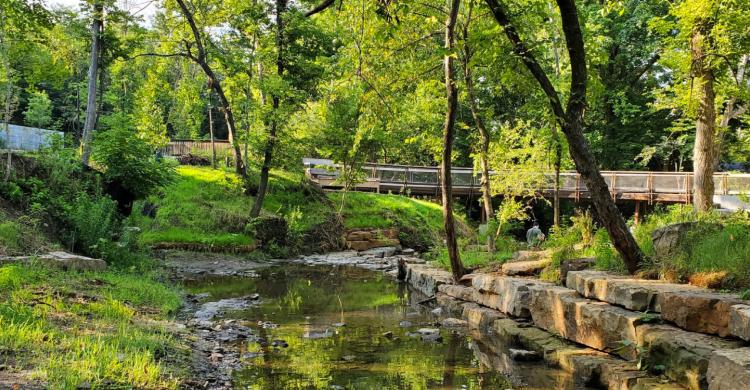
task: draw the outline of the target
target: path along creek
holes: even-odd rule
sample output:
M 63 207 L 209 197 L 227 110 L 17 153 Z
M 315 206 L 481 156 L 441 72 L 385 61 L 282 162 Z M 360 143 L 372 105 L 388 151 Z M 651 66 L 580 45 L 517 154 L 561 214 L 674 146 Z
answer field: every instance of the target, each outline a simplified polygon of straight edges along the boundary
M 447 309 L 436 307 L 434 301 L 423 302 L 427 297 L 396 280 L 394 267 L 376 258 L 341 255 L 334 256 L 315 256 L 257 267 L 241 276 L 218 276 L 210 272 L 185 282 L 191 303 L 188 327 L 196 333 L 195 352 L 201 357 L 195 367 L 196 387 L 213 388 L 288 389 L 578 389 L 565 371 L 547 366 L 531 353 L 518 348 L 511 341 L 466 330 L 464 321 L 449 316 Z

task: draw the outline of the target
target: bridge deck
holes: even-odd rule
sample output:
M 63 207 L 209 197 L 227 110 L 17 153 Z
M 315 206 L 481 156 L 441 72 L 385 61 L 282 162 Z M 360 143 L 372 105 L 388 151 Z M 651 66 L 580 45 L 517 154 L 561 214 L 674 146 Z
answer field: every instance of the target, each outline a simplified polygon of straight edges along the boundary
M 624 200 L 636 200 L 652 202 L 690 203 L 692 194 L 692 173 L 686 172 L 606 171 L 601 171 L 614 198 Z M 399 193 L 409 193 L 417 195 L 440 195 L 440 169 L 436 167 L 393 165 L 366 163 L 361 168 L 367 179 L 355 185 L 354 190 Z M 341 189 L 342 185 L 338 180 L 338 165 L 329 160 L 305 158 L 303 162 L 307 176 L 325 189 Z M 715 177 L 716 195 L 737 195 L 750 192 L 750 174 L 716 173 Z M 456 167 L 452 168 L 453 190 L 455 195 L 476 195 L 480 193 L 480 177 L 472 168 Z M 566 171 L 560 173 L 560 197 L 578 200 L 588 198 L 588 190 L 576 171 Z M 545 196 L 551 196 L 554 191 L 554 173 L 545 173 L 546 185 L 536 191 Z M 492 176 L 502 172 L 491 172 Z

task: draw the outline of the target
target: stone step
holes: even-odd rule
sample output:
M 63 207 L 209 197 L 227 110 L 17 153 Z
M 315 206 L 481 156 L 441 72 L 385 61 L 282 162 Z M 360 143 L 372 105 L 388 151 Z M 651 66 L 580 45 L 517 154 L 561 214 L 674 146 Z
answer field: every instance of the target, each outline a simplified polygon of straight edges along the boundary
M 641 357 L 652 367 L 662 366 L 667 376 L 691 390 L 704 389 L 711 386 L 712 381 L 707 376 L 708 367 L 714 351 L 721 350 L 735 350 L 746 358 L 750 357 L 750 352 L 745 349 L 737 349 L 744 345 L 739 341 L 723 339 L 718 337 L 683 330 L 670 325 L 658 325 L 644 324 L 637 327 L 637 343 Z M 735 389 L 746 389 L 750 387 L 738 387 Z
M 406 264 L 407 271 L 405 281 L 409 282 L 413 287 L 429 297 L 435 295 L 438 290 L 438 286 L 445 284 L 451 284 L 453 280 L 451 273 L 442 269 L 426 264 Z
M 585 297 L 605 302 L 632 310 L 661 313 L 663 319 L 669 321 L 686 330 L 722 336 L 734 335 L 738 337 L 749 336 L 750 329 L 744 329 L 741 325 L 742 321 L 736 321 L 734 332 L 729 325 L 733 305 L 747 303 L 734 295 L 717 293 L 711 290 L 693 286 L 650 280 L 643 280 L 597 271 L 570 271 L 567 276 L 566 285 Z
M 478 274 L 470 278 L 471 287 L 477 292 L 472 295 L 474 302 L 500 311 L 506 314 L 517 317 L 531 317 L 529 306 L 531 302 L 530 286 L 554 286 L 550 283 L 541 281 L 534 279 L 529 279 L 505 276 L 500 274 L 495 273 L 493 274 Z
M 707 377 L 709 385 L 709 390 L 739 390 L 750 389 L 750 348 L 741 348 L 743 349 L 725 350 L 720 350 L 714 351 L 709 362 Z
M 538 274 L 545 268 L 551 264 L 551 259 L 541 259 L 539 260 L 521 261 L 517 261 L 505 263 L 501 266 L 501 273 L 510 276 L 529 276 Z

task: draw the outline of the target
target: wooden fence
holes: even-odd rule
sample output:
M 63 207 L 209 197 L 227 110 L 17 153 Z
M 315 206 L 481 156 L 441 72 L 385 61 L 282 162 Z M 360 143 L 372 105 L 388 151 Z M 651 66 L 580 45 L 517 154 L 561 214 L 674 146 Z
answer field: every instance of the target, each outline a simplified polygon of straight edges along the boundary
M 180 156 L 190 154 L 212 154 L 212 143 L 208 141 L 180 140 L 169 141 L 168 145 L 161 149 L 160 152 L 165 156 Z M 225 140 L 218 141 L 214 141 L 216 152 L 220 155 L 231 149 L 231 144 Z

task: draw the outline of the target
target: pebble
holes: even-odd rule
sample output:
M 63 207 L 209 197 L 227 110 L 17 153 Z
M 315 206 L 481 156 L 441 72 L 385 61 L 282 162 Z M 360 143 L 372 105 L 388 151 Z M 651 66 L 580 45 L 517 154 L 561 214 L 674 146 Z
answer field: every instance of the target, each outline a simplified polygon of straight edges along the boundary
M 412 322 L 404 320 L 404 321 L 399 322 L 399 326 L 403 328 L 412 326 Z

